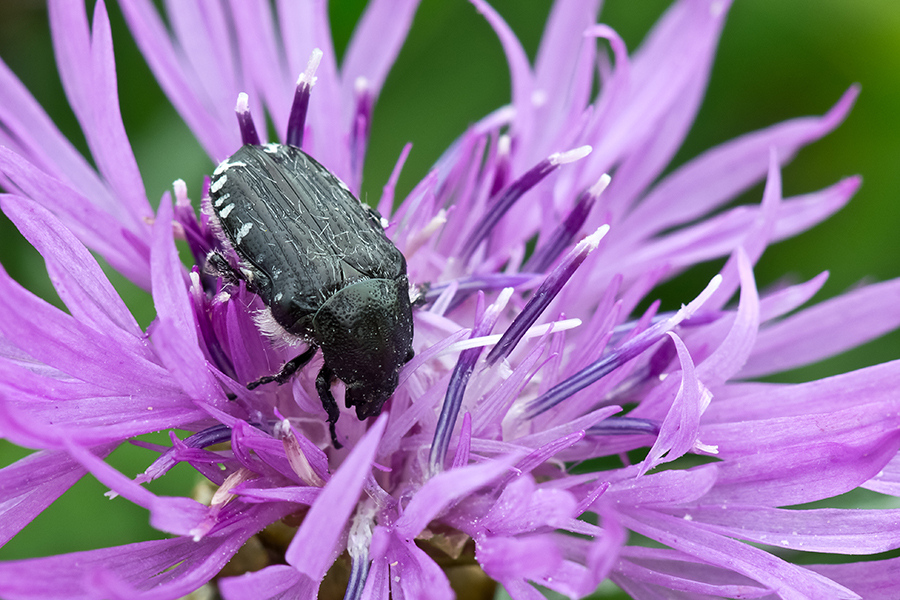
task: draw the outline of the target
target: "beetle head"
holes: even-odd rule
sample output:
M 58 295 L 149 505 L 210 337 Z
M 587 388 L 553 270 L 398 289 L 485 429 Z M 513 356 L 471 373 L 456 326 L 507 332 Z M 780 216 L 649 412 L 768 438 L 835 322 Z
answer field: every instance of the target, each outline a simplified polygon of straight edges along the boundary
M 358 418 L 362 419 L 379 414 L 385 401 L 392 395 L 397 385 L 399 369 L 412 357 L 412 316 L 406 277 L 396 279 L 365 279 L 339 290 L 324 303 L 313 319 L 314 334 L 322 349 L 325 362 L 346 385 L 345 403 L 349 407 L 355 407 Z

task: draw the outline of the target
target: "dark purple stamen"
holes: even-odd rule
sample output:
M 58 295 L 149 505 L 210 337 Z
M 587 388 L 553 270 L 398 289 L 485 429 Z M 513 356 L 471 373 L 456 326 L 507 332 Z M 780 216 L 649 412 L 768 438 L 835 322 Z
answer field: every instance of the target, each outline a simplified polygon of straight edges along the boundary
M 548 410 L 574 394 L 600 379 L 639 355 L 659 341 L 669 331 L 686 319 L 690 318 L 719 286 L 722 279 L 718 274 L 695 299 L 668 318 L 653 324 L 648 328 L 610 353 L 558 384 L 542 395 L 529 403 L 525 410 L 525 418 L 532 418 Z
M 199 331 L 212 363 L 224 374 L 234 379 L 238 378 L 233 363 L 229 355 L 222 346 L 212 324 L 212 312 L 208 298 L 201 290 L 195 290 L 192 284 L 190 298 L 191 306 L 196 316 Z M 192 269 L 192 277 L 196 277 L 202 282 L 202 277 L 199 267 L 195 265 Z
M 175 194 L 174 219 L 181 226 L 186 241 L 196 264 L 203 264 L 208 254 L 218 243 L 206 221 L 199 220 L 187 194 L 187 189 L 185 181 L 178 179 L 173 184 Z M 204 195 L 208 195 L 208 188 L 204 190 Z
M 450 441 L 462 402 L 467 384 L 474 370 L 475 365 L 483 350 L 483 345 L 475 348 L 469 348 L 461 352 L 457 364 L 452 373 L 437 425 L 429 458 L 430 469 L 432 473 L 438 473 L 444 469 L 444 464 Z M 479 309 L 484 305 L 484 294 L 479 292 L 478 303 L 476 310 L 476 324 L 469 338 L 474 338 L 488 335 L 493 328 L 499 315 L 498 309 L 484 311 Z M 505 305 L 505 300 L 501 299 L 493 306 L 500 306 Z
M 724 311 L 703 311 L 693 315 L 682 323 L 682 327 L 695 327 L 705 325 L 717 321 L 724 315 Z M 637 323 L 637 320 L 629 320 L 613 328 L 613 334 L 610 339 L 610 343 L 614 345 L 627 336 L 633 331 Z M 672 318 L 676 313 L 669 311 L 654 315 L 649 322 L 653 325 Z
M 587 429 L 587 434 L 592 435 L 630 435 L 641 434 L 658 435 L 661 427 L 660 423 L 653 420 L 630 417 L 610 417 Z
M 596 247 L 602 237 L 609 228 L 605 226 L 578 244 L 564 261 L 547 277 L 504 333 L 497 344 L 488 355 L 486 359 L 487 364 L 491 366 L 509 354 L 556 296 L 586 258 Z
M 454 303 L 459 297 L 466 298 L 470 294 L 480 290 L 494 290 L 509 287 L 520 289 L 530 282 L 535 280 L 538 274 L 521 272 L 513 274 L 491 274 L 475 275 L 457 280 L 458 286 L 454 299 Z M 431 285 L 424 295 L 426 303 L 434 302 L 447 287 L 448 283 Z
M 312 86 L 315 82 L 315 73 L 323 54 L 317 47 L 312 53 L 305 72 L 299 76 L 295 90 L 295 94 L 290 112 L 286 136 L 286 143 L 299 148 L 303 145 L 305 123 Z
M 465 240 L 460 254 L 463 263 L 467 263 L 481 243 L 490 233 L 499 221 L 509 210 L 522 195 L 536 185 L 561 165 L 582 158 L 590 152 L 590 146 L 584 146 L 567 152 L 557 153 L 540 162 L 534 167 L 510 184 L 495 202 L 491 204 L 490 208 Z
M 134 480 L 140 483 L 145 483 L 159 478 L 184 459 L 184 449 L 200 449 L 231 440 L 232 429 L 227 425 L 219 424 L 196 433 L 180 441 L 170 432 L 173 442 L 173 446 L 165 451 L 140 475 Z M 215 474 L 210 473 L 210 479 L 215 481 Z M 133 442 L 137 445 L 143 445 L 139 442 Z M 194 467 L 201 468 L 196 463 Z
M 242 92 L 238 95 L 238 99 L 236 107 L 236 112 L 243 144 L 260 145 L 260 139 L 251 114 L 249 108 L 248 98 L 247 94 Z
M 230 441 L 232 428 L 224 424 L 220 424 L 201 431 L 190 436 L 184 439 L 183 442 L 186 446 L 193 448 L 203 448 L 220 443 Z
M 371 91 L 365 78 L 359 77 L 356 83 L 356 107 L 351 134 L 350 147 L 351 169 L 354 177 L 353 182 L 359 187 L 362 179 L 362 173 L 367 146 L 374 102 Z
M 295 93 L 290 113 L 286 137 L 287 144 L 298 147 L 302 147 L 304 132 L 305 122 L 310 96 L 310 86 L 303 82 L 298 82 Z
M 572 446 L 584 438 L 586 432 L 582 431 L 577 431 L 551 441 L 534 450 L 520 460 L 508 474 L 497 482 L 497 487 L 502 489 L 514 479 L 523 473 L 530 472 L 539 466 L 546 463 L 548 459 L 554 456 L 563 450 Z
M 460 353 L 459 359 L 451 377 L 437 426 L 430 454 L 430 463 L 432 472 L 439 472 L 443 467 L 451 436 L 462 402 L 465 390 L 476 363 L 484 347 L 468 348 Z M 473 332 L 472 337 L 477 337 L 484 334 Z
M 182 225 L 185 235 L 185 240 L 194 259 L 195 264 L 203 264 L 206 258 L 215 245 L 215 241 L 208 227 L 204 232 L 192 208 L 175 207 L 175 220 Z
M 597 184 L 581 194 L 576 204 L 564 219 L 550 235 L 548 240 L 536 250 L 522 268 L 523 271 L 532 272 L 545 272 L 550 266 L 565 250 L 572 242 L 584 224 L 597 199 L 609 182 L 609 176 L 603 175 Z
M 510 170 L 510 151 L 511 141 L 508 135 L 503 135 L 499 137 L 497 144 L 496 161 L 494 169 L 494 177 L 491 184 L 490 195 L 492 198 L 505 187 L 509 178 Z
M 344 600 L 357 600 L 361 597 L 370 567 L 370 562 L 367 552 L 365 555 L 359 556 L 355 554 L 351 556 L 351 571 L 349 581 L 344 596 Z
M 602 358 L 555 386 L 538 398 L 532 401 L 526 409 L 526 418 L 532 418 L 542 413 L 591 384 L 597 381 L 640 354 L 650 346 L 661 338 L 661 333 L 651 340 L 647 340 L 639 336 L 616 351 Z M 632 343 L 638 340 L 643 343 Z

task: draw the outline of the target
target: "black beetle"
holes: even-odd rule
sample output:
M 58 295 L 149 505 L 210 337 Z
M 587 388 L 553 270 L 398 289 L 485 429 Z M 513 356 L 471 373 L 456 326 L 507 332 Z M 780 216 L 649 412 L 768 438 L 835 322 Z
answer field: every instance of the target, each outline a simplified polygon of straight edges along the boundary
M 405 257 L 386 236 L 379 214 L 355 198 L 343 182 L 299 148 L 282 144 L 246 145 L 216 167 L 209 188 L 211 220 L 224 246 L 231 246 L 241 261 L 232 269 L 221 254 L 212 254 L 210 262 L 221 271 L 225 269 L 246 282 L 248 289 L 259 295 L 267 308 L 256 320 L 261 330 L 272 337 L 292 344 L 306 342 L 307 350 L 284 365 L 278 373 L 250 383 L 248 389 L 269 382 L 284 383 L 322 347 L 324 362 L 315 384 L 327 415 L 333 444 L 340 449 L 334 429 L 340 412 L 330 389 L 335 377 L 346 383 L 345 404 L 355 408 L 359 420 L 378 415 L 398 384 L 398 370 L 412 358 L 413 320 Z

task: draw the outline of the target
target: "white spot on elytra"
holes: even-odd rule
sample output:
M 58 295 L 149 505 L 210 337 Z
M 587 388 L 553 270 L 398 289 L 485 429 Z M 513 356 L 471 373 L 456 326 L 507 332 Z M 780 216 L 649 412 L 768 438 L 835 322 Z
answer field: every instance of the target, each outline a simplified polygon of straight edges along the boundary
M 279 292 L 279 293 L 275 295 L 274 299 L 277 303 L 278 302 L 283 298 L 283 294 Z
M 229 162 L 229 159 L 226 159 L 219 164 L 214 171 L 213 174 L 215 176 L 219 175 L 224 172 L 228 169 L 233 167 L 248 166 L 242 161 Z
M 239 245 L 244 237 L 249 233 L 253 226 L 253 223 L 245 223 L 240 229 L 237 233 L 235 239 L 235 244 Z
M 230 213 L 234 208 L 235 205 L 233 203 L 226 206 L 220 211 L 220 218 L 227 218 Z
M 277 154 L 281 149 L 281 145 L 276 143 L 268 143 L 263 146 L 263 151 L 272 154 Z
M 210 188 L 210 192 L 215 193 L 219 191 L 223 187 L 227 181 L 227 175 L 223 174 L 218 177 L 211 183 Z
M 215 207 L 218 208 L 222 206 L 229 197 L 230 199 L 230 194 L 226 193 L 217 198 L 214 204 Z

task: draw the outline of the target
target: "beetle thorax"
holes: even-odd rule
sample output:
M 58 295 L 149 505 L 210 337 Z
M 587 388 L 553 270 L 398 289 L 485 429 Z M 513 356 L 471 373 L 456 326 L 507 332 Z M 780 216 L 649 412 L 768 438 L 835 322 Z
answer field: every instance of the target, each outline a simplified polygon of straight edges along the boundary
M 384 377 L 386 373 L 396 372 L 403 363 L 412 338 L 410 308 L 402 305 L 403 294 L 408 293 L 402 282 L 386 279 L 364 279 L 339 290 L 324 303 L 313 319 L 314 336 L 322 347 L 325 358 L 338 377 L 348 383 L 354 380 Z

